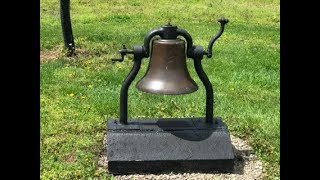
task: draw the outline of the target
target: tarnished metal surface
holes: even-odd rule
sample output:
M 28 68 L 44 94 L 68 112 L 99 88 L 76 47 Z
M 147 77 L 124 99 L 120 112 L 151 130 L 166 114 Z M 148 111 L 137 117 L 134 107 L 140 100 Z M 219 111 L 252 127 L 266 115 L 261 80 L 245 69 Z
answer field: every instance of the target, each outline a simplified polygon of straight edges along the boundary
M 184 94 L 191 93 L 197 90 L 198 87 L 194 80 L 191 78 L 187 68 L 186 62 L 185 45 L 185 41 L 178 39 L 159 39 L 153 41 L 151 58 L 149 64 L 147 71 L 145 75 L 137 84 L 137 88 L 142 91 L 150 93 L 161 94 Z

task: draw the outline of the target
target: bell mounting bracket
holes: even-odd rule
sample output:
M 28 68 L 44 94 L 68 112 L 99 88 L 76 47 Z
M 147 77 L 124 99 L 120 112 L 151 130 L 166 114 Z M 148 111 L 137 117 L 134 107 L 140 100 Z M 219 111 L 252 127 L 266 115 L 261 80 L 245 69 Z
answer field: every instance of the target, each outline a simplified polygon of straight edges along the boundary
M 143 58 L 148 58 L 150 55 L 150 42 L 154 36 L 158 36 L 162 39 L 175 39 L 179 36 L 183 36 L 187 43 L 187 57 L 193 59 L 196 72 L 205 87 L 206 93 L 206 114 L 205 119 L 206 123 L 214 123 L 213 112 L 214 97 L 212 85 L 206 74 L 203 69 L 202 64 L 202 59 L 205 54 L 207 58 L 211 58 L 213 54 L 212 50 L 214 42 L 221 36 L 224 31 L 225 25 L 229 22 L 227 18 L 221 17 L 218 21 L 220 24 L 220 29 L 210 40 L 206 52 L 202 46 L 193 45 L 193 41 L 191 36 L 187 31 L 169 23 L 160 27 L 160 28 L 149 31 L 145 36 L 143 45 L 135 45 L 133 50 L 127 49 L 125 45 L 123 45 L 123 48 L 119 50 L 121 57 L 119 58 L 112 58 L 111 60 L 115 62 L 121 62 L 124 60 L 124 56 L 128 54 L 134 54 L 134 62 L 133 66 L 131 70 L 122 84 L 120 95 L 120 118 L 119 122 L 122 124 L 127 124 L 128 118 L 128 91 L 129 87 L 135 78 L 139 71 L 141 66 L 141 62 Z

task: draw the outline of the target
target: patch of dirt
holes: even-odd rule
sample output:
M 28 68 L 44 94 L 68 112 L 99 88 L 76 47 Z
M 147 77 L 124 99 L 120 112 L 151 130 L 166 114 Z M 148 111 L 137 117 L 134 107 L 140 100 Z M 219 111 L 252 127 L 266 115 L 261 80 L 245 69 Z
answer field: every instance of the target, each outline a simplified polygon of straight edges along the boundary
M 69 154 L 63 157 L 64 161 L 69 162 L 75 162 L 76 161 L 76 157 L 75 154 Z
M 63 48 L 60 46 L 50 50 L 48 50 L 40 51 L 40 62 L 45 62 L 50 60 L 54 60 L 62 57 L 69 58 L 64 52 Z M 71 56 L 77 58 L 82 57 L 86 58 L 92 56 L 100 56 L 102 55 L 98 52 L 93 52 L 85 49 L 77 48 L 75 51 L 76 56 Z
M 54 60 L 62 56 L 62 49 L 60 46 L 59 48 L 55 48 L 51 50 L 40 51 L 40 62 L 46 62 L 44 61 Z
M 113 177 L 117 180 L 163 180 L 161 179 L 172 180 L 176 179 L 183 180 L 196 180 L 200 179 L 209 180 L 215 179 L 224 180 L 257 180 L 262 178 L 264 172 L 262 164 L 258 159 L 253 150 L 248 144 L 248 143 L 243 140 L 238 138 L 231 135 L 231 141 L 234 148 L 235 156 L 235 161 L 234 172 L 230 173 L 177 173 L 155 174 L 142 174 L 122 175 L 118 175 Z M 98 164 L 99 164 L 99 169 L 104 169 L 105 172 L 107 172 L 107 159 L 106 155 L 107 153 L 105 148 L 101 154 Z M 105 136 L 104 143 L 104 147 L 106 147 L 107 136 Z

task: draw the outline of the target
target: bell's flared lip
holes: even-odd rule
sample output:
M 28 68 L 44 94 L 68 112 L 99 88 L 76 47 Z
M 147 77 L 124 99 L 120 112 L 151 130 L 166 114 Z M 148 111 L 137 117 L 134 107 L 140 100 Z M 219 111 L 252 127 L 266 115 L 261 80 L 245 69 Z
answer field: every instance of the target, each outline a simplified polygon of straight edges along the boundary
M 143 81 L 139 81 L 136 85 L 137 89 L 143 92 L 154 94 L 172 95 L 176 95 L 189 94 L 194 92 L 198 90 L 198 86 L 194 81 L 193 86 L 182 87 L 174 89 L 170 89 L 166 88 L 165 84 L 161 82 L 156 81 L 148 83 L 148 85 L 145 85 Z

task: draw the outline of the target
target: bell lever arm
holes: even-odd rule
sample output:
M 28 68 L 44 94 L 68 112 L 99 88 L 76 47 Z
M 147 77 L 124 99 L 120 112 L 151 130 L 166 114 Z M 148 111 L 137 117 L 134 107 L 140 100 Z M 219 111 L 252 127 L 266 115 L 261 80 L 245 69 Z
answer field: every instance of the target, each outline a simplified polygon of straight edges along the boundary
M 192 47 L 190 54 L 191 54 L 193 59 L 194 59 L 194 64 L 196 72 L 205 87 L 206 91 L 206 118 L 205 118 L 207 123 L 216 123 L 216 121 L 212 118 L 214 117 L 213 113 L 214 105 L 214 93 L 212 85 L 208 77 L 203 69 L 202 64 L 203 54 L 207 55 L 208 59 L 212 57 L 212 48 L 214 43 L 222 34 L 224 30 L 224 26 L 228 23 L 228 19 L 227 19 L 223 17 L 218 20 L 219 21 L 221 25 L 220 31 L 211 39 L 209 43 L 207 52 L 203 50 L 203 46 L 196 46 Z
M 206 51 L 205 53 L 209 59 L 210 58 L 212 57 L 212 48 L 215 41 L 221 36 L 224 31 L 224 28 L 225 24 L 226 24 L 230 21 L 224 17 L 221 17 L 218 21 L 221 25 L 219 32 L 215 34 L 217 35 L 213 36 L 208 45 L 207 53 Z
M 134 53 L 133 50 L 131 50 L 127 49 L 125 45 L 123 45 L 123 48 L 119 50 L 119 52 L 121 55 L 121 57 L 119 58 L 112 58 L 111 60 L 114 62 L 122 62 L 124 60 L 124 56 L 128 54 L 133 54 Z

